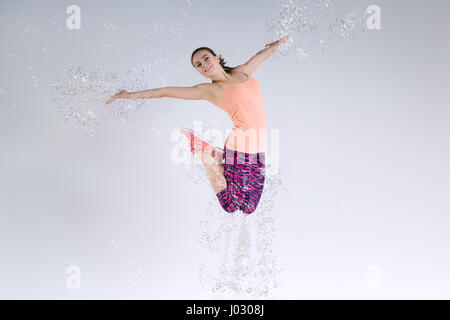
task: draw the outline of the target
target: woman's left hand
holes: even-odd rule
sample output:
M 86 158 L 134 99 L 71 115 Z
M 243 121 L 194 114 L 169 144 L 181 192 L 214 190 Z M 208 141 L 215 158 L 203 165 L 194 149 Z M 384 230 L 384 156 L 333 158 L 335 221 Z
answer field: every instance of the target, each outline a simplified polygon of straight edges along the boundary
M 118 92 L 105 102 L 105 106 L 106 105 L 110 103 L 116 99 L 119 98 L 128 98 L 130 94 L 130 93 L 125 90 L 119 90 Z
M 277 47 L 287 40 L 289 36 L 286 36 L 282 38 L 281 39 L 271 43 L 265 45 L 265 47 L 270 47 L 277 46 Z

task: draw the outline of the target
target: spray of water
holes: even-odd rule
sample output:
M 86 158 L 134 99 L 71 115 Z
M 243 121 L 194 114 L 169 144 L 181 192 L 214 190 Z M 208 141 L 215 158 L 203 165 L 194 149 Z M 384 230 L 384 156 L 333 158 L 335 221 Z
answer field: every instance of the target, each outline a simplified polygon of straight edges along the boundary
M 52 89 L 52 100 L 55 104 L 59 113 L 65 121 L 73 124 L 74 128 L 81 127 L 90 135 L 94 135 L 98 126 L 109 114 L 118 117 L 123 121 L 132 123 L 133 121 L 129 114 L 135 113 L 142 108 L 146 102 L 144 99 L 118 99 L 106 106 L 104 104 L 108 98 L 120 90 L 125 88 L 130 92 L 141 91 L 155 86 L 154 83 L 166 85 L 163 77 L 154 71 L 151 63 L 145 63 L 137 66 L 134 66 L 120 76 L 118 72 L 107 71 L 101 67 L 88 71 L 81 67 L 72 68 L 68 70 L 65 77 L 51 85 Z
M 257 208 L 252 214 L 248 215 L 239 210 L 232 213 L 225 212 L 221 206 L 215 194 L 209 188 L 208 192 L 209 196 L 202 209 L 203 214 L 198 224 L 198 240 L 201 247 L 199 261 L 199 280 L 204 289 L 218 299 L 266 299 L 272 297 L 279 285 L 282 268 L 279 267 L 273 243 L 277 234 L 276 227 L 275 207 L 285 193 L 286 189 L 282 183 L 283 171 L 281 167 L 276 173 L 266 174 L 264 190 Z M 186 166 L 186 176 L 194 183 L 209 186 L 208 176 L 199 159 Z M 266 162 L 266 166 L 271 164 Z
M 364 9 L 354 1 L 341 1 L 337 2 L 330 0 L 283 0 L 278 2 L 278 10 L 275 16 L 266 21 L 268 32 L 273 40 L 277 40 L 289 34 L 289 39 L 278 49 L 274 57 L 281 55 L 285 56 L 292 53 L 298 61 L 302 60 L 309 56 L 314 55 L 318 51 L 323 54 L 326 53 L 326 47 L 335 40 L 349 40 L 354 38 L 357 33 L 364 31 L 363 24 Z
M 282 194 L 281 171 L 276 174 L 266 176 L 264 191 L 257 209 L 251 215 L 246 215 L 239 210 L 233 213 L 226 212 L 221 208 L 215 195 L 210 199 L 204 209 L 204 215 L 199 224 L 198 232 L 199 240 L 204 253 L 199 262 L 199 279 L 202 286 L 210 292 L 216 299 L 266 299 L 272 297 L 279 285 L 282 268 L 279 267 L 273 243 L 276 236 L 275 213 L 273 209 Z

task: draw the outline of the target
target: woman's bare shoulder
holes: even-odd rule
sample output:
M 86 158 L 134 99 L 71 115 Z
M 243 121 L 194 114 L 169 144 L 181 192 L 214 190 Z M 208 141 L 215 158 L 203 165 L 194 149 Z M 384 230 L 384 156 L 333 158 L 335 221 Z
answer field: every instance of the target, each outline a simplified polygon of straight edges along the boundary
M 205 89 L 207 92 L 205 99 L 214 104 L 217 104 L 220 99 L 221 93 L 221 88 L 218 84 L 214 83 L 201 83 L 195 86 L 198 87 Z
M 196 85 L 196 87 L 200 87 L 207 90 L 212 92 L 216 89 L 218 88 L 218 84 L 216 83 L 203 83 Z
M 216 83 L 203 83 L 196 85 L 199 87 L 205 88 L 207 90 L 209 99 L 205 99 L 216 105 L 218 104 L 221 99 L 222 93 L 222 85 L 218 82 L 214 82 Z M 247 81 L 248 79 L 248 75 L 242 72 L 238 71 L 233 71 L 229 74 L 231 75 L 231 80 L 225 83 L 236 83 L 236 84 Z

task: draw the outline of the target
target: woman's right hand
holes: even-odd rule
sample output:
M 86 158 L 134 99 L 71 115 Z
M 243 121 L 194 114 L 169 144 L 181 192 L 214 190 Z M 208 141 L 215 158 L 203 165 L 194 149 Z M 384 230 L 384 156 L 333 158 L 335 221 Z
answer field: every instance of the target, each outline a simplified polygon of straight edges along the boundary
M 106 105 L 110 103 L 114 100 L 118 98 L 128 98 L 130 93 L 125 90 L 119 90 L 118 92 L 107 100 L 105 104 Z
M 288 40 L 289 36 L 286 36 L 274 42 L 266 44 L 265 47 L 274 47 L 278 48 L 280 45 Z

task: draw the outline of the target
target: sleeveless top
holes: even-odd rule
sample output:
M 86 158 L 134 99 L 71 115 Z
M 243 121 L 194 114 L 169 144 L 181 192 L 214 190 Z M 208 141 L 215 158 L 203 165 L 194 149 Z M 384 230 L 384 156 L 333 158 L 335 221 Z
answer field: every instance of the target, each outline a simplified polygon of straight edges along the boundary
M 247 153 L 253 153 L 266 152 L 267 146 L 267 126 L 263 100 L 261 95 L 259 82 L 254 77 L 248 77 L 247 81 L 238 84 L 222 83 L 218 85 L 222 88 L 222 96 L 217 106 L 221 109 L 228 113 L 232 120 L 234 127 L 227 139 L 225 144 L 225 148 Z

